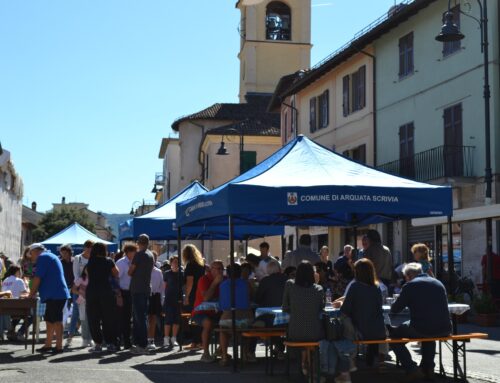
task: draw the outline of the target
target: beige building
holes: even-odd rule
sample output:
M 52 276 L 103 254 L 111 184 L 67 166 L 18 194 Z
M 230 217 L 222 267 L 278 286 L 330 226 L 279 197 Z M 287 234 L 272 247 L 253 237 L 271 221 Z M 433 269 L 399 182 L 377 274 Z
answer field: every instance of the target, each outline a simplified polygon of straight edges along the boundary
M 31 208 L 23 205 L 22 208 L 22 224 L 21 247 L 21 254 L 25 248 L 34 242 L 33 235 L 33 231 L 38 225 L 44 214 L 37 211 L 37 203 L 32 201 Z
M 20 255 L 22 218 L 22 207 L 23 187 L 22 178 L 18 175 L 12 162 L 10 152 L 4 149 L 0 146 L 0 252 L 2 252 L 8 257 L 15 262 L 19 259 Z

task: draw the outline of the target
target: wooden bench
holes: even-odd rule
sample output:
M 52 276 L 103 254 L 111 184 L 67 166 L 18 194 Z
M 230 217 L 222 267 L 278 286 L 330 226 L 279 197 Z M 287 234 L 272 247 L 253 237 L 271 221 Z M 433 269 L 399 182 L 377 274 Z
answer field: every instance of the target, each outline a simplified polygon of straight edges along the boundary
M 453 362 L 454 380 L 458 380 L 458 374 L 462 380 L 466 381 L 467 377 L 466 364 L 466 343 L 473 339 L 487 339 L 489 334 L 483 333 L 468 333 L 466 334 L 456 334 L 443 337 L 419 338 L 387 338 L 384 340 L 360 340 L 353 342 L 358 345 L 383 344 L 397 344 L 413 342 L 428 342 L 435 341 L 439 342 L 439 366 L 441 375 L 446 375 L 442 361 L 442 343 L 444 342 L 447 347 L 453 352 Z M 460 365 L 459 360 L 459 354 L 461 354 L 463 359 L 463 369 Z M 451 348 L 448 342 L 452 342 Z
M 293 348 L 304 349 L 308 356 L 308 360 L 311 361 L 308 371 L 309 382 L 312 383 L 314 382 L 314 377 L 312 365 L 316 366 L 314 369 L 316 373 L 317 383 L 321 382 L 320 381 L 320 365 L 319 346 L 319 342 L 303 342 L 289 341 L 285 341 L 284 344 L 286 346 L 287 350 L 286 354 L 287 358 L 286 363 L 286 372 L 289 376 L 289 349 Z M 301 363 L 301 357 L 299 357 L 299 363 Z
M 260 328 L 256 329 L 248 329 L 241 334 L 243 338 L 258 338 L 264 340 L 265 348 L 266 374 L 270 374 L 272 376 L 274 372 L 273 355 L 273 339 L 278 338 L 285 337 L 286 333 L 285 329 L 273 328 Z

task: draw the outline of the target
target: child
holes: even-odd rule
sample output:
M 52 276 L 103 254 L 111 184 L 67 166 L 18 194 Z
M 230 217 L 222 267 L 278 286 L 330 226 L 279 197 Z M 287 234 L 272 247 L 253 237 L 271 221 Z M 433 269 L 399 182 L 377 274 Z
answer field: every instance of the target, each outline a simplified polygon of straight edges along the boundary
M 27 285 L 23 279 L 21 279 L 21 268 L 15 265 L 11 265 L 6 273 L 6 277 L 2 283 L 2 291 L 11 291 L 12 298 L 16 299 L 25 298 L 29 295 L 29 289 Z M 22 323 L 23 324 L 17 332 L 17 335 L 15 329 L 19 323 L 21 319 L 13 319 L 11 323 L 11 328 L 7 337 L 11 340 L 17 340 L 21 341 L 24 340 L 25 331 L 27 327 L 31 325 L 32 321 L 32 317 L 28 317 L 27 321 Z
M 429 249 L 426 245 L 421 243 L 418 243 L 412 246 L 411 251 L 413 254 L 415 261 L 421 264 L 422 266 L 423 273 L 425 273 L 432 277 L 434 277 L 432 266 L 430 262 L 429 253 Z
M 78 305 L 80 322 L 81 322 L 82 336 L 82 347 L 92 347 L 92 339 L 90 333 L 88 322 L 86 316 L 86 304 L 85 295 L 87 284 L 88 286 L 87 269 L 85 265 L 82 272 L 81 277 L 75 279 L 72 290 L 74 291 L 72 292 L 79 295 L 76 301 Z M 66 347 L 69 347 L 71 344 L 72 338 L 71 336 L 67 338 Z
M 165 318 L 164 337 L 164 347 L 169 347 L 170 345 L 174 347 L 178 347 L 177 337 L 180 322 L 179 321 L 180 314 L 179 309 L 179 278 L 183 277 L 178 275 L 180 271 L 179 268 L 179 260 L 177 256 L 172 256 L 170 259 L 170 265 L 171 269 L 165 272 L 163 279 L 165 283 L 165 291 L 164 312 Z M 170 332 L 172 329 L 172 336 L 170 339 Z

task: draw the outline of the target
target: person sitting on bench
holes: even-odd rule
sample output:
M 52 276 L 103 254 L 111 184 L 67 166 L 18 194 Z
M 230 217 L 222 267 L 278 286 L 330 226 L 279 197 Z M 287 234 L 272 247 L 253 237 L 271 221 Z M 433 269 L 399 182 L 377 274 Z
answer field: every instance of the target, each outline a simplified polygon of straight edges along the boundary
M 389 328 L 390 338 L 429 338 L 447 336 L 451 334 L 451 328 L 446 289 L 440 281 L 423 272 L 420 263 L 409 263 L 403 269 L 403 273 L 407 282 L 403 287 L 400 295 L 391 307 L 391 313 L 398 313 L 408 306 L 410 313 L 410 321 L 404 323 L 396 328 Z M 434 372 L 434 359 L 436 351 L 436 343 L 432 341 L 421 342 L 422 356 L 422 361 L 419 369 L 404 344 L 393 344 L 392 347 L 403 368 L 407 371 L 407 382 L 423 378 L 432 379 Z

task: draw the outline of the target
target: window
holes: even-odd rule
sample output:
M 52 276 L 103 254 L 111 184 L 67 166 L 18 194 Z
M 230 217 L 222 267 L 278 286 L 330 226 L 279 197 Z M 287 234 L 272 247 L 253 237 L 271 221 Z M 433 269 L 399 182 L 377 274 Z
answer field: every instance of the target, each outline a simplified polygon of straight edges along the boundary
M 285 4 L 279 1 L 273 1 L 268 4 L 266 11 L 266 40 L 291 40 L 291 12 L 289 7 Z
M 310 132 L 312 133 L 316 131 L 317 129 L 317 124 L 316 105 L 316 101 L 317 101 L 316 97 L 314 97 L 310 99 L 310 117 L 309 121 L 310 127 Z
M 366 146 L 367 145 L 363 144 L 355 148 L 347 150 L 343 152 L 343 155 L 352 159 L 360 163 L 366 164 Z
M 399 77 L 401 78 L 409 75 L 414 73 L 414 63 L 413 40 L 413 32 L 412 32 L 399 39 Z
M 447 42 L 443 42 L 443 56 L 445 57 L 461 49 L 461 41 L 459 40 L 457 41 Z M 451 13 L 452 11 L 453 17 L 453 21 L 458 27 L 460 30 L 460 6 L 458 3 L 457 5 L 450 9 Z M 445 19 L 444 15 L 445 17 L 446 12 L 444 12 L 442 18 L 444 24 Z
M 463 175 L 463 154 L 462 147 L 463 143 L 462 120 L 462 104 L 460 103 L 445 109 L 443 114 L 444 126 L 444 147 L 443 156 L 445 171 L 445 176 L 449 177 L 454 176 L 459 176 Z
M 399 127 L 399 133 L 400 151 L 399 155 L 400 161 L 400 175 L 411 178 L 414 178 L 415 174 L 414 159 L 414 123 L 413 122 L 405 124 Z
M 319 124 L 318 128 L 320 129 L 325 128 L 328 126 L 329 120 L 329 92 L 330 91 L 326 90 L 318 97 L 319 115 Z
M 329 91 L 325 90 L 320 96 L 314 97 L 310 99 L 310 132 L 312 133 L 317 130 L 322 129 L 327 127 L 329 123 Z
M 352 113 L 362 109 L 366 106 L 366 66 L 363 65 L 355 72 L 349 75 L 343 76 L 343 115 L 347 116 Z
M 242 151 L 240 154 L 240 174 L 242 174 L 247 171 L 256 166 L 256 152 L 254 151 Z

